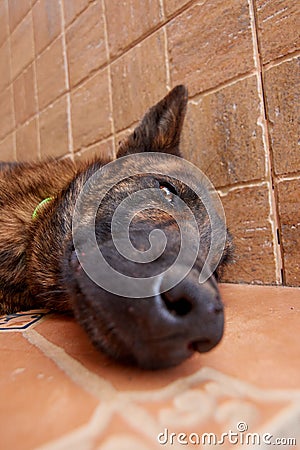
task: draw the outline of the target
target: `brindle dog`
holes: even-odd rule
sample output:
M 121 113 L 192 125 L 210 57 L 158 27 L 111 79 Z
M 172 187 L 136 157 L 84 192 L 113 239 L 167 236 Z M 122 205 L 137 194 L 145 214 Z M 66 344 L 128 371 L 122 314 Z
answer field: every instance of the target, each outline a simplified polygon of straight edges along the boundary
M 147 174 L 136 175 L 120 182 L 109 191 L 99 208 L 96 219 L 96 232 L 99 248 L 106 259 L 117 271 L 138 277 L 147 277 L 162 271 L 174 261 L 180 245 L 180 234 L 175 220 L 161 210 L 145 209 L 135 216 L 130 229 L 130 238 L 135 247 L 142 250 L 146 248 L 150 231 L 155 228 L 162 228 L 167 238 L 167 246 L 164 253 L 153 262 L 144 264 L 128 261 L 117 252 L 113 244 L 110 225 L 115 209 L 122 200 L 137 190 L 148 188 L 160 188 L 163 202 L 166 195 L 170 201 L 178 196 L 192 209 L 200 231 L 201 243 L 199 255 L 189 274 L 169 291 L 151 298 L 124 298 L 106 291 L 94 283 L 81 268 L 77 258 L 72 239 L 72 218 L 76 201 L 86 181 L 98 170 L 102 170 L 106 163 L 100 159 L 87 163 L 76 164 L 68 159 L 33 163 L 1 163 L 0 169 L 0 310 L 2 314 L 40 307 L 58 310 L 72 310 L 79 323 L 83 326 L 96 346 L 117 360 L 151 369 L 173 366 L 188 358 L 194 351 L 207 352 L 219 342 L 223 334 L 224 314 L 216 280 L 218 269 L 205 284 L 199 284 L 198 278 L 210 245 L 211 231 L 207 213 L 200 199 L 184 184 L 167 176 Z M 183 86 L 177 86 L 162 100 L 148 111 L 133 133 L 120 144 L 117 157 L 143 152 L 161 152 L 180 156 L 179 143 L 187 102 L 187 89 Z M 219 268 L 224 264 L 230 253 L 231 241 L 229 233 Z M 175 170 L 180 173 L 180 159 Z M 165 167 L 166 175 L 169 168 Z

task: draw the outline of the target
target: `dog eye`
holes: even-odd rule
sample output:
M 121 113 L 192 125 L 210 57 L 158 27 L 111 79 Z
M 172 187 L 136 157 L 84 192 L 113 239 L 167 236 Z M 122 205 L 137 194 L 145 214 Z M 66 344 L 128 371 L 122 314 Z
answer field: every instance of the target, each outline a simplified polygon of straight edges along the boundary
M 174 197 L 174 193 L 172 192 L 171 191 L 167 186 L 161 185 L 160 184 L 160 189 L 165 198 L 168 202 L 172 202 Z

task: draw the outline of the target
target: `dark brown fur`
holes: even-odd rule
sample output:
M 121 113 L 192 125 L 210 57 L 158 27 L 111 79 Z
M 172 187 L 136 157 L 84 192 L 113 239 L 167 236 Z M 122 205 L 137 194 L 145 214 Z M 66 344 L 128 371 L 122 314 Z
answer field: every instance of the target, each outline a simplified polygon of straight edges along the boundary
M 51 228 L 50 222 L 63 196 L 64 192 L 72 180 L 87 168 L 88 164 L 78 167 L 69 159 L 59 161 L 55 160 L 40 163 L 4 164 L 0 165 L 0 211 L 0 313 L 8 313 L 48 304 L 47 300 L 39 302 L 34 293 L 38 293 L 36 285 L 39 281 L 39 275 L 43 278 L 42 284 L 51 289 L 57 284 L 53 281 L 57 271 L 58 255 L 54 256 L 53 251 L 61 249 L 60 231 L 57 227 Z M 55 197 L 54 201 L 48 203 L 39 211 L 38 220 L 32 220 L 33 211 L 41 201 L 50 196 Z M 50 270 L 46 272 L 42 261 L 39 257 L 43 252 L 47 253 Z M 63 216 L 60 221 L 65 221 Z M 64 223 L 69 226 L 68 222 Z
M 131 355 L 122 348 L 121 338 L 108 337 L 108 329 L 112 329 L 118 319 L 112 321 L 113 325 L 108 325 L 104 316 L 99 315 L 97 324 L 93 323 L 94 315 L 78 293 L 77 282 L 70 270 L 69 263 L 72 251 L 72 218 L 75 202 L 84 184 L 88 178 L 106 163 L 100 160 L 89 163 L 76 164 L 68 159 L 36 163 L 0 164 L 0 313 L 10 313 L 20 310 L 39 307 L 47 307 L 63 310 L 73 309 L 77 318 L 83 325 L 96 345 L 118 359 L 131 361 Z M 119 145 L 118 157 L 142 151 L 163 152 L 179 155 L 179 140 L 187 102 L 187 90 L 179 85 L 170 94 L 147 113 L 141 123 L 129 137 Z M 123 182 L 113 190 L 113 198 L 103 208 L 98 233 L 107 242 L 106 236 L 113 211 L 121 199 L 135 191 L 136 183 L 146 187 L 156 186 L 156 181 L 148 177 Z M 139 237 L 139 230 L 146 229 L 147 233 L 157 225 L 174 239 L 176 232 L 176 225 L 169 216 L 159 211 L 147 210 L 135 218 L 134 224 Z M 198 222 L 200 233 L 207 245 L 203 250 L 201 262 L 209 249 L 209 220 L 201 205 L 188 194 L 184 186 L 178 185 L 177 191 L 190 198 L 190 205 L 199 217 Z M 156 367 L 175 364 L 185 357 L 172 358 L 168 361 L 162 362 L 160 358 L 152 355 L 147 363 L 134 356 L 132 361 L 146 367 Z M 37 219 L 32 218 L 33 212 L 38 204 L 48 196 L 54 199 L 39 209 Z M 122 313 L 115 311 L 115 315 L 121 315 L 123 321 L 128 320 L 128 311 L 137 308 L 135 304 Z M 225 258 L 231 245 L 228 238 L 224 254 Z M 143 241 L 138 237 L 137 245 L 141 250 L 144 246 Z M 93 291 L 93 299 L 97 288 L 87 286 L 87 292 Z M 140 312 L 138 317 L 146 317 L 148 313 Z M 140 336 L 136 332 L 132 331 L 137 340 Z M 172 168 L 180 173 L 180 166 Z M 131 271 L 129 264 L 125 270 Z M 145 330 L 143 323 L 140 330 Z M 110 306 L 114 302 L 110 299 Z

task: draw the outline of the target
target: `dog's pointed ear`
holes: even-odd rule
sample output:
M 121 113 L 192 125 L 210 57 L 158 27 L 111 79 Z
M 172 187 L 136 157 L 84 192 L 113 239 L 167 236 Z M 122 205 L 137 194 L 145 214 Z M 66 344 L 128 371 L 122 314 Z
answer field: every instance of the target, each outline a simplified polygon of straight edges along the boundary
M 180 136 L 186 111 L 188 97 L 188 93 L 186 87 L 182 85 L 178 85 L 167 94 L 161 101 L 151 108 L 147 112 L 140 123 L 135 129 L 133 133 L 120 142 L 119 148 L 117 153 L 117 157 L 124 156 L 130 154 L 151 151 L 164 152 L 180 156 L 179 148 Z

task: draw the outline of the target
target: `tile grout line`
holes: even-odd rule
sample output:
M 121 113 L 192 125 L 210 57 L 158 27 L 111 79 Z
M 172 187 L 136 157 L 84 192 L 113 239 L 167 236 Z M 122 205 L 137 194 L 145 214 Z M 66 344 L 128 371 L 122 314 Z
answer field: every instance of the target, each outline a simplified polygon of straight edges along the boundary
M 9 35 L 13 34 L 15 31 L 21 24 L 25 19 L 26 21 L 27 16 L 29 16 L 32 11 L 33 4 L 31 2 L 29 9 L 27 11 L 15 25 L 12 31 L 10 28 L 9 19 L 8 21 L 8 25 Z M 7 8 L 8 14 L 9 17 L 9 8 Z M 9 3 L 9 0 L 8 1 Z
M 69 445 L 73 441 L 84 440 L 88 439 L 90 441 L 99 436 L 99 415 L 104 416 L 100 428 L 100 433 L 104 430 L 108 423 L 112 413 L 116 411 L 122 412 L 123 408 L 123 403 L 132 403 L 132 399 L 127 399 L 125 395 L 121 397 L 110 382 L 92 372 L 71 356 L 62 348 L 52 343 L 33 328 L 22 332 L 23 337 L 31 344 L 38 348 L 46 357 L 54 362 L 58 368 L 62 370 L 71 380 L 84 390 L 101 401 L 91 419 L 84 425 L 78 429 L 59 438 L 48 442 L 38 448 L 43 449 L 66 448 L 65 445 Z M 140 406 L 130 405 L 132 409 L 138 408 L 139 413 L 148 414 Z
M 300 180 L 300 173 L 296 173 L 295 175 L 291 174 L 282 175 L 278 175 L 276 176 L 276 180 L 279 184 L 279 182 L 290 181 Z
M 72 20 L 67 24 L 67 27 L 65 27 L 65 31 L 69 29 L 83 13 L 88 9 L 91 4 L 91 3 L 95 3 L 95 0 L 88 0 L 85 6 L 80 11 L 76 13 Z
M 168 53 L 168 41 L 166 28 L 165 24 L 162 28 L 164 39 L 165 62 L 166 82 L 166 86 L 168 91 L 172 90 L 171 89 L 171 84 L 170 69 Z M 165 13 L 164 0 L 159 0 L 159 4 L 162 18 L 163 22 L 165 22 Z
M 116 157 L 116 142 L 115 121 L 114 116 L 113 97 L 112 78 L 111 69 L 110 52 L 109 50 L 108 33 L 106 15 L 106 10 L 105 1 L 101 0 L 102 5 L 102 9 L 104 29 L 105 46 L 106 52 L 107 63 L 108 83 L 108 88 L 109 100 L 111 119 L 111 131 L 113 138 L 112 142 L 113 148 L 114 157 Z
M 273 250 L 275 265 L 275 280 L 278 285 L 283 284 L 283 261 L 281 245 L 278 241 L 279 220 L 274 189 L 274 183 L 272 171 L 272 158 L 268 131 L 267 114 L 266 109 L 264 88 L 263 83 L 262 66 L 259 53 L 259 44 L 256 23 L 254 0 L 248 0 L 250 18 L 252 35 L 254 64 L 256 68 L 258 94 L 260 99 L 260 116 L 258 117 L 257 124 L 261 127 L 265 153 L 265 173 L 267 178 L 269 202 L 270 211 L 269 220 L 273 234 Z
M 218 188 L 215 188 L 220 196 L 223 197 L 229 194 L 230 192 L 235 191 L 241 189 L 252 188 L 257 187 L 268 186 L 268 181 L 266 180 L 256 180 L 258 181 L 251 180 L 251 181 L 240 183 L 235 184 L 237 185 L 230 185 L 222 187 L 222 186 Z
M 63 450 L 71 447 L 77 449 L 83 448 L 83 444 L 87 445 L 93 443 L 94 439 L 102 435 L 108 423 L 107 416 L 111 418 L 113 413 L 119 413 L 123 419 L 132 427 L 140 431 L 150 439 L 157 434 L 157 428 L 158 424 L 141 405 L 147 402 L 154 403 L 174 398 L 174 396 L 187 391 L 200 383 L 208 381 L 214 381 L 224 386 L 232 393 L 238 392 L 239 396 L 249 398 L 254 401 L 258 399 L 271 404 L 275 402 L 292 401 L 293 403 L 286 408 L 289 413 L 288 419 L 293 421 L 297 418 L 293 407 L 300 393 L 296 390 L 278 389 L 264 390 L 253 384 L 211 368 L 204 366 L 195 373 L 176 380 L 163 387 L 150 391 L 136 391 L 116 392 L 116 397 L 107 401 L 101 402 L 88 422 L 79 428 L 58 438 L 44 444 L 37 449 L 42 450 L 50 450 L 59 449 Z M 146 425 L 143 429 L 143 424 Z M 130 413 L 128 416 L 128 409 Z
M 11 132 L 7 133 L 1 141 L 2 143 L 8 136 L 8 135 L 12 134 L 13 144 L 13 157 L 16 162 L 17 160 L 16 138 L 16 130 L 17 128 L 16 123 L 16 119 L 14 103 L 14 86 L 12 78 L 12 60 L 11 39 L 11 34 L 9 24 L 9 13 L 8 0 L 5 0 L 7 13 L 8 23 L 8 34 L 7 38 L 9 53 L 9 62 L 10 78 L 10 82 L 8 86 L 3 90 L 3 93 L 6 89 L 10 89 L 11 95 L 11 103 L 13 118 L 13 128 Z
M 65 450 L 69 449 L 76 450 L 89 449 L 94 448 L 94 441 L 101 436 L 111 420 L 112 416 L 116 409 L 113 402 L 101 402 L 96 408 L 91 417 L 86 423 L 77 428 L 68 432 L 57 438 L 52 439 L 34 449 L 37 450 Z
M 267 71 L 284 63 L 287 62 L 291 61 L 300 57 L 300 51 L 298 50 L 295 51 L 290 53 L 279 57 L 274 60 L 272 60 L 269 62 L 263 65 L 264 71 Z
M 198 92 L 193 95 L 189 98 L 189 103 L 197 105 L 198 103 L 198 98 L 200 99 L 209 95 L 217 93 L 222 90 L 235 85 L 236 84 L 249 78 L 256 76 L 257 71 L 255 70 L 257 69 L 251 69 L 251 70 L 243 74 L 237 75 L 233 77 L 228 79 L 216 86 L 209 88 L 205 89 L 204 91 Z
M 65 30 L 65 25 L 64 8 L 61 0 L 59 0 L 60 11 L 61 17 L 61 32 L 62 46 L 64 66 L 64 71 L 66 87 L 67 92 L 62 94 L 61 97 L 66 94 L 67 106 L 68 136 L 68 143 L 69 157 L 70 155 L 73 162 L 74 160 L 74 148 L 72 128 L 71 105 L 70 82 L 69 68 L 68 64 L 67 53 L 66 37 Z
M 149 438 L 149 441 L 153 441 L 158 434 L 162 431 L 162 426 L 160 420 L 154 416 L 147 410 L 140 405 L 130 401 L 129 402 L 119 406 L 119 414 L 128 425 L 132 428 L 138 433 L 143 433 L 143 437 Z M 171 446 L 167 445 L 167 449 L 181 450 L 183 445 L 176 441 L 172 442 Z
M 37 72 L 37 67 L 36 65 L 37 59 L 34 32 L 34 27 L 32 31 L 34 56 L 32 63 L 34 78 L 34 83 L 35 97 L 37 109 L 36 114 L 32 117 L 28 119 L 25 123 L 20 125 L 20 127 L 25 125 L 28 121 L 28 123 L 32 120 L 36 119 L 37 129 L 37 137 L 36 135 L 37 142 L 37 146 L 38 160 L 42 160 L 41 149 L 40 124 L 39 101 L 38 89 Z M 30 8 L 30 13 L 32 17 L 32 8 Z M 33 22 L 33 16 L 32 18 L 32 24 Z M 15 128 L 18 129 L 18 127 Z
M 27 329 L 22 334 L 28 341 L 31 344 L 38 348 L 46 357 L 54 362 L 56 366 L 64 372 L 68 377 L 72 381 L 84 390 L 99 400 L 104 401 L 113 400 L 116 394 L 115 390 L 111 383 L 103 378 L 95 374 L 89 370 L 78 361 L 67 353 L 64 349 L 51 342 L 34 329 Z
M 109 141 L 114 140 L 114 138 L 113 134 L 110 134 L 109 136 L 102 139 L 94 142 L 85 146 L 80 147 L 80 149 L 75 151 L 74 154 L 74 156 L 78 154 L 79 153 L 83 153 L 89 150 L 93 147 L 98 144 L 105 144 L 109 143 Z

